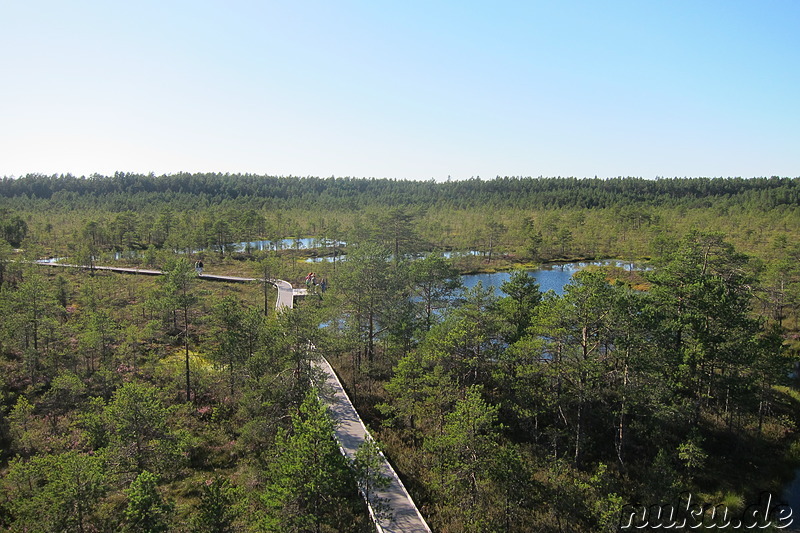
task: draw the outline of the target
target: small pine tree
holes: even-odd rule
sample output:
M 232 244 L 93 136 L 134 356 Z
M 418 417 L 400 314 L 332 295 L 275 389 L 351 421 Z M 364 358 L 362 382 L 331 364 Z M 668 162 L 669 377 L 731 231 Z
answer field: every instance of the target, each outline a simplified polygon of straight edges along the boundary
M 331 530 L 341 530 L 339 520 L 346 503 L 343 497 L 353 485 L 350 471 L 333 438 L 333 425 L 325 407 L 317 398 L 313 392 L 309 392 L 296 414 L 292 418 L 292 431 L 280 431 L 275 440 L 276 456 L 269 474 L 270 481 L 261 497 L 268 511 L 263 526 L 267 531 L 292 532 Z
M 125 492 L 128 498 L 128 504 L 125 510 L 125 531 L 133 533 L 159 533 L 168 531 L 170 520 L 174 510 L 172 505 L 164 501 L 157 488 L 157 475 L 145 470 L 134 480 Z
M 227 479 L 217 477 L 203 482 L 199 505 L 193 521 L 192 531 L 199 533 L 227 533 L 235 531 L 234 523 L 238 514 L 237 502 L 240 498 L 237 489 L 231 485 Z

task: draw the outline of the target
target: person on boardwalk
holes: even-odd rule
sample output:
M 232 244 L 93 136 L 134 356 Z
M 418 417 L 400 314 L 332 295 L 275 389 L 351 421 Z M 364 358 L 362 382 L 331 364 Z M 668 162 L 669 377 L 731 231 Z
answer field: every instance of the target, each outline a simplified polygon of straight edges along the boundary
M 198 276 L 202 274 L 204 265 L 202 260 L 198 260 L 195 264 L 195 269 Z

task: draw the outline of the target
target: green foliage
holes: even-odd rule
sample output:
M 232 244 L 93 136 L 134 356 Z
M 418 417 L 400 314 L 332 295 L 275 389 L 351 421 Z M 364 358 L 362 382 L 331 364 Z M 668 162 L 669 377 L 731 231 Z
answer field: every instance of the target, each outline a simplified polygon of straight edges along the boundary
M 358 448 L 352 462 L 352 467 L 357 484 L 364 497 L 370 504 L 376 517 L 380 519 L 392 519 L 391 509 L 387 504 L 388 499 L 380 497 L 377 493 L 390 487 L 391 479 L 383 470 L 384 458 L 377 443 L 372 438 L 367 437 Z
M 9 505 L 11 527 L 13 531 L 90 531 L 97 522 L 94 512 L 99 501 L 108 490 L 102 461 L 99 457 L 75 452 L 69 452 L 59 455 L 40 455 L 29 460 L 15 459 L 10 463 L 8 473 L 2 483 Z
M 420 314 L 422 318 L 425 331 L 429 331 L 436 317 L 435 313 L 445 308 L 452 303 L 462 285 L 457 271 L 447 259 L 436 253 L 431 253 L 422 258 L 411 263 L 409 270 L 410 282 L 413 294 L 419 299 Z
M 124 513 L 125 521 L 124 531 L 140 533 L 160 533 L 168 531 L 170 527 L 171 518 L 174 512 L 173 505 L 164 501 L 157 487 L 158 476 L 146 470 L 137 476 L 126 491 L 128 503 Z
M 523 270 L 515 270 L 508 281 L 502 283 L 501 289 L 507 296 L 498 301 L 499 311 L 508 323 L 509 333 L 505 335 L 508 342 L 512 343 L 522 338 L 531 324 L 533 313 L 541 298 L 539 286 L 535 279 Z
M 691 477 L 693 472 L 700 471 L 705 465 L 709 455 L 703 451 L 702 444 L 702 437 L 695 431 L 690 437 L 678 446 L 677 454 L 678 458 L 684 466 Z
M 387 248 L 371 243 L 364 243 L 348 253 L 348 269 L 338 277 L 338 291 L 342 296 L 347 313 L 347 323 L 357 337 L 361 339 L 361 352 L 366 360 L 371 363 L 375 359 L 379 325 L 399 301 L 396 297 L 403 285 L 402 272 L 389 260 L 391 253 Z
M 287 532 L 315 530 L 340 531 L 343 526 L 339 512 L 346 504 L 346 495 L 353 490 L 351 471 L 333 439 L 333 426 L 325 407 L 321 404 L 314 393 L 309 392 L 299 409 L 292 417 L 292 426 L 290 431 L 279 430 L 275 443 L 275 457 L 268 474 L 268 483 L 262 497 L 267 513 L 263 525 L 266 530 Z
M 44 438 L 42 434 L 41 424 L 38 419 L 34 414 L 34 407 L 25 396 L 20 396 L 8 415 L 8 419 L 10 434 L 13 440 L 15 448 L 26 456 L 30 456 L 35 452 L 44 448 Z
M 490 482 L 499 441 L 498 408 L 487 403 L 482 397 L 480 387 L 472 386 L 466 390 L 465 397 L 457 402 L 452 412 L 446 415 L 442 433 L 431 437 L 425 444 L 432 457 L 432 479 L 438 495 L 443 501 L 439 505 L 452 507 L 460 504 L 463 516 L 463 531 L 485 531 L 489 524 L 488 519 L 493 503 Z
M 16 330 L 16 344 L 22 350 L 28 352 L 27 371 L 31 380 L 39 379 L 39 372 L 42 368 L 42 362 L 41 357 L 44 353 L 46 332 L 48 327 L 52 322 L 56 307 L 53 295 L 42 273 L 31 267 L 25 271 L 23 279 L 14 292 L 10 294 L 11 302 L 11 310 L 10 320 Z
M 647 274 L 651 290 L 640 291 L 618 282 L 610 283 L 604 270 L 586 270 L 575 275 L 562 296 L 538 293 L 535 284 L 519 275 L 506 288 L 510 295 L 490 304 L 478 294 L 470 294 L 444 317 L 398 365 L 385 387 L 390 401 L 378 406 L 387 419 L 387 426 L 410 446 L 426 450 L 432 474 L 418 471 L 436 502 L 432 520 L 439 530 L 490 530 L 502 517 L 486 512 L 476 517 L 456 505 L 473 497 L 478 507 L 499 509 L 503 501 L 519 501 L 517 510 L 503 512 L 507 530 L 517 521 L 539 530 L 562 530 L 568 522 L 577 531 L 613 530 L 620 503 L 632 499 L 658 501 L 684 489 L 721 482 L 710 473 L 720 468 L 707 459 L 714 454 L 739 457 L 769 441 L 763 439 L 767 411 L 778 404 L 771 384 L 783 382 L 790 368 L 779 340 L 783 334 L 777 324 L 769 325 L 755 317 L 751 305 L 758 285 L 748 259 L 715 234 L 692 233 L 667 252 L 662 262 Z M 481 423 L 484 410 L 475 399 L 475 385 L 482 384 L 486 400 L 496 400 L 495 419 L 506 426 L 490 440 L 498 453 L 467 453 L 475 462 L 459 461 L 457 450 L 482 443 L 465 421 Z M 526 471 L 506 440 L 528 444 L 531 455 L 554 457 L 561 466 L 543 479 L 541 465 L 530 470 L 544 487 L 509 476 L 480 475 L 481 460 L 489 463 L 484 472 Z M 525 508 L 547 493 L 544 515 Z M 452 401 L 461 396 L 471 400 L 471 415 L 459 417 L 466 400 Z M 529 485 L 514 496 L 504 490 Z M 508 344 L 492 342 L 500 332 Z M 582 485 L 572 487 L 570 479 L 582 479 Z M 778 423 L 785 429 L 793 427 L 785 421 Z M 597 468 L 595 476 L 583 475 Z
M 725 230 L 738 247 L 765 255 L 773 253 L 771 235 L 782 232 L 790 242 L 798 236 L 798 180 L 781 178 L 737 179 L 640 179 L 580 180 L 572 178 L 537 178 L 505 177 L 492 180 L 478 179 L 443 183 L 385 180 L 330 179 L 209 174 L 150 176 L 119 173 L 112 177 L 34 176 L 0 180 L 0 207 L 19 214 L 39 231 L 30 231 L 28 239 L 65 252 L 88 259 L 113 251 L 148 250 L 191 252 L 210 245 L 230 258 L 230 243 L 266 238 L 278 240 L 299 235 L 331 238 L 339 243 L 326 245 L 328 255 L 344 241 L 349 245 L 370 240 L 386 245 L 398 257 L 424 250 L 444 249 L 480 251 L 482 256 L 459 259 L 464 268 L 486 268 L 486 263 L 524 258 L 539 261 L 570 258 L 596 258 L 608 256 L 638 258 L 660 255 L 659 250 L 693 228 Z M 252 257 L 252 250 L 245 249 L 240 257 Z M 283 255 L 282 245 L 275 245 L 275 254 Z
M 213 311 L 213 316 L 217 324 L 213 336 L 216 346 L 214 350 L 214 357 L 220 366 L 227 366 L 229 381 L 230 395 L 234 396 L 244 370 L 244 363 L 253 357 L 262 345 L 261 333 L 264 323 L 263 314 L 255 308 L 246 309 L 241 302 L 229 295 L 215 304 Z
M 78 407 L 85 399 L 87 392 L 86 384 L 74 373 L 67 371 L 63 371 L 56 376 L 52 381 L 49 389 L 43 398 L 44 403 L 48 405 L 49 409 L 54 412 L 64 412 L 72 410 Z
M 175 475 L 177 466 L 181 465 L 181 459 L 183 443 L 178 433 L 169 428 L 170 411 L 159 398 L 157 389 L 153 386 L 141 383 L 131 382 L 125 384 L 115 391 L 111 400 L 105 409 L 104 417 L 109 426 L 109 441 L 108 456 L 111 468 L 119 472 L 141 472 L 148 470 L 164 475 L 168 473 Z
M 440 183 L 384 179 L 308 178 L 218 174 L 180 174 L 161 176 L 118 173 L 113 176 L 74 177 L 70 175 L 50 176 L 31 174 L 16 179 L 4 178 L 0 181 L 0 197 L 46 199 L 58 202 L 81 202 L 93 206 L 114 203 L 137 208 L 155 198 L 163 198 L 188 209 L 210 201 L 238 200 L 242 204 L 253 198 L 274 200 L 272 205 L 285 209 L 313 200 L 328 209 L 351 207 L 355 204 L 374 203 L 393 207 L 393 219 L 402 220 L 410 216 L 403 206 L 455 206 L 463 208 L 513 206 L 561 208 L 576 206 L 586 208 L 622 207 L 618 217 L 636 229 L 652 220 L 647 211 L 636 207 L 645 199 L 652 205 L 670 205 L 678 202 L 690 206 L 719 199 L 724 200 L 734 197 L 741 203 L 755 202 L 765 210 L 784 205 L 797 205 L 800 199 L 798 180 L 778 177 L 749 179 L 735 178 L 685 178 L 649 180 L 633 177 L 608 179 L 501 177 L 491 180 L 473 179 Z M 156 214 L 161 211 L 151 238 L 158 243 L 176 224 L 175 217 L 161 205 L 155 205 Z M 261 222 L 245 209 L 240 209 L 242 227 L 257 228 Z M 130 226 L 120 222 L 120 229 Z
M 201 486 L 201 494 L 197 512 L 192 523 L 192 531 L 198 533 L 231 533 L 236 531 L 235 522 L 240 511 L 237 504 L 241 497 L 237 488 L 232 486 L 228 480 L 220 477 L 206 480 Z
M 189 346 L 190 328 L 190 310 L 197 302 L 197 296 L 192 290 L 194 280 L 197 276 L 196 271 L 184 256 L 166 265 L 163 271 L 163 275 L 158 279 L 163 291 L 161 305 L 170 310 L 173 316 L 173 325 L 177 330 L 177 315 L 179 311 L 183 319 L 183 329 L 182 333 L 184 348 L 185 390 L 185 398 L 188 403 L 192 399 L 191 389 L 190 356 Z
M 2 210 L 0 210 L 3 221 L 0 225 L 0 237 L 1 237 L 12 246 L 16 248 L 20 246 L 22 242 L 25 238 L 28 232 L 28 224 L 21 218 L 19 214 L 14 214 L 13 216 L 9 216 Z
M 0 289 L 2 289 L 7 278 L 10 269 L 13 268 L 12 257 L 13 250 L 9 244 L 4 242 L 0 242 Z
M 88 405 L 79 415 L 76 425 L 82 430 L 82 434 L 88 447 L 93 450 L 99 450 L 107 446 L 109 442 L 109 425 L 106 415 L 106 402 L 100 397 L 94 397 L 89 400 Z
M 423 359 L 419 353 L 415 352 L 401 359 L 395 367 L 392 378 L 384 385 L 391 401 L 377 406 L 389 420 L 387 422 L 400 427 L 414 443 L 419 444 L 424 435 L 437 432 L 441 429 L 445 413 L 449 411 L 458 393 L 458 388 L 455 382 L 442 366 Z
M 665 358 L 678 364 L 676 388 L 691 408 L 690 425 L 696 425 L 703 407 L 726 410 L 725 401 L 732 389 L 743 399 L 752 393 L 752 367 L 760 355 L 757 345 L 757 335 L 761 325 L 749 314 L 754 279 L 747 268 L 748 258 L 734 250 L 720 235 L 695 232 L 688 235 L 680 247 L 668 259 L 664 267 L 653 272 L 650 276 L 653 285 L 652 294 L 659 302 L 668 332 L 663 345 Z M 731 424 L 733 415 L 729 410 L 726 414 Z

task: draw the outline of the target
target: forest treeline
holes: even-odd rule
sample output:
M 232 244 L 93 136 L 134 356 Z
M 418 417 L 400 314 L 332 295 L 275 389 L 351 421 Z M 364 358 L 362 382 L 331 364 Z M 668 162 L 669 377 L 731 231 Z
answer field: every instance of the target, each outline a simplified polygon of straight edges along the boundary
M 0 182 L 0 197 L 39 199 L 67 202 L 80 198 L 96 207 L 113 206 L 119 209 L 141 209 L 154 200 L 187 203 L 186 207 L 231 200 L 244 201 L 260 207 L 283 208 L 303 207 L 310 202 L 328 209 L 361 208 L 371 205 L 398 206 L 435 206 L 462 209 L 488 206 L 531 209 L 552 208 L 602 208 L 631 205 L 708 206 L 721 199 L 740 204 L 754 204 L 763 209 L 800 204 L 800 178 L 678 178 L 649 180 L 631 177 L 607 179 L 500 177 L 490 180 L 472 179 L 442 182 L 387 179 L 292 177 L 281 177 L 246 174 L 178 174 L 157 176 L 117 172 L 114 176 L 28 175 L 17 178 L 4 177 Z
M 739 249 L 769 262 L 788 244 L 800 238 L 800 178 L 716 179 L 701 178 L 645 180 L 633 178 L 575 180 L 571 178 L 502 178 L 486 181 L 477 179 L 446 183 L 336 178 L 287 178 L 249 175 L 185 174 L 163 176 L 119 174 L 110 177 L 30 176 L 0 181 L 0 233 L 13 247 L 37 247 L 43 254 L 103 257 L 103 253 L 124 252 L 139 261 L 148 249 L 149 264 L 157 251 L 214 249 L 228 255 L 237 250 L 229 244 L 266 239 L 274 241 L 304 237 L 319 238 L 320 249 L 310 254 L 333 254 L 333 247 L 321 244 L 378 240 L 401 252 L 444 250 L 478 252 L 488 263 L 463 262 L 464 271 L 496 266 L 494 260 L 506 257 L 511 263 L 616 257 L 636 260 L 654 256 L 664 244 L 696 229 L 721 232 Z

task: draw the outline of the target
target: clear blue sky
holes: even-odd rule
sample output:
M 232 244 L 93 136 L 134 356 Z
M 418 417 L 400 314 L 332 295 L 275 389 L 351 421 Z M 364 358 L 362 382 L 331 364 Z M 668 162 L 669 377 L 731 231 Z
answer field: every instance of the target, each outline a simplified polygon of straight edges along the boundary
M 800 176 L 800 1 L 674 0 L 509 2 L 429 1 L 124 1 L 0 0 L 0 177 L 29 173 L 198 172 L 248 172 L 272 175 L 382 177 L 437 180 L 503 176 L 791 176 Z

